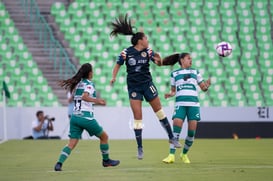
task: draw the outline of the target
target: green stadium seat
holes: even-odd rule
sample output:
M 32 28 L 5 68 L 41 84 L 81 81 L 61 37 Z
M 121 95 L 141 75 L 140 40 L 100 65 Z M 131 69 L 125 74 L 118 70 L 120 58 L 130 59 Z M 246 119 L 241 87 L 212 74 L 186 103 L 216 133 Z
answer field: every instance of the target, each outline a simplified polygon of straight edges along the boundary
M 246 94 L 248 104 L 251 106 L 262 106 L 262 102 L 264 102 L 262 96 L 261 97 L 260 93 L 256 92 L 251 92 Z
M 245 0 L 240 0 L 242 1 L 238 2 L 236 8 L 240 9 L 241 10 L 245 10 L 245 9 L 249 10 L 251 8 L 252 2 L 253 1 Z
M 119 16 L 118 12 L 119 6 L 119 2 L 108 2 L 106 6 L 104 7 L 104 11 L 108 12 L 110 13 L 105 15 L 108 16 L 112 18 L 113 17 L 117 17 Z M 128 3 L 130 2 L 125 2 L 127 3 L 124 3 L 125 8 L 128 8 L 129 7 L 129 3 L 131 6 L 135 6 L 132 4 L 131 3 L 132 2 Z
M 265 58 L 260 58 L 261 62 L 260 61 L 261 70 L 262 72 L 266 72 L 263 70 L 267 70 L 269 67 L 273 67 L 273 65 L 272 61 L 268 58 L 269 59 Z
M 265 96 L 265 106 L 271 106 L 273 103 L 273 93 L 271 92 L 267 93 L 269 94 L 265 94 L 264 98 Z
M 10 18 L 9 14 L 8 13 L 5 9 L 1 9 L 0 12 L 0 18 L 1 20 L 0 21 L 4 21 L 6 18 Z
M 35 92 L 32 88 L 33 82 L 33 78 L 41 72 L 37 69 L 37 65 L 33 61 L 32 57 L 24 43 L 15 26 L 13 21 L 10 17 L 3 4 L 0 1 L 0 22 L 1 28 L 0 43 L 1 49 L 0 53 L 1 63 L 1 67 L 4 69 L 1 69 L 0 73 L 7 84 L 10 92 L 12 96 L 8 101 L 8 106 L 34 106 L 35 99 L 40 95 Z M 24 95 L 28 95 L 29 99 L 22 96 Z
M 258 47 L 262 49 L 263 50 L 269 51 L 267 50 L 272 49 L 272 41 L 271 36 L 271 32 L 270 28 L 269 28 L 266 26 L 262 25 L 258 25 L 259 28 L 257 29 L 255 38 L 258 43 Z M 261 45 L 265 44 L 264 45 L 264 46 Z
M 56 2 L 52 4 L 51 9 L 51 14 L 54 16 L 58 16 L 61 11 L 66 11 L 65 8 L 64 4 L 60 2 Z
M 231 9 L 236 5 L 236 1 L 221 1 L 221 7 L 225 8 L 226 9 Z
M 246 101 L 247 102 L 244 98 L 244 97 L 243 95 L 241 99 L 240 99 L 232 97 L 230 100 L 230 106 L 239 107 L 243 107 L 247 106 L 247 105 Z M 236 93 L 238 94 L 236 95 L 242 95 L 240 94 Z
M 228 105 L 228 100 L 225 98 L 225 94 L 222 92 L 217 92 L 219 93 L 214 93 L 215 98 L 214 96 L 212 99 L 212 105 L 215 106 L 220 107 L 218 106 L 223 107 L 227 107 Z
M 71 17 L 79 16 L 79 15 L 77 11 L 82 9 L 81 4 L 76 1 L 75 1 L 71 3 L 68 8 L 68 12 Z M 83 12 L 80 13 L 83 14 Z
M 141 8 L 152 8 L 150 7 L 154 6 L 154 2 L 149 0 L 142 0 L 139 5 L 140 5 Z
M 60 21 L 61 26 L 60 29 L 64 34 L 66 34 L 70 28 L 74 26 L 71 19 L 68 17 L 66 17 L 61 20 L 60 18 L 61 23 Z
M 272 79 L 269 81 L 267 81 L 271 83 L 263 83 L 262 85 L 263 95 L 267 104 L 265 105 L 272 105 L 273 101 L 273 90 L 272 77 L 270 77 Z M 267 78 L 269 79 L 269 77 Z
M 132 17 L 133 23 L 139 30 L 143 30 L 148 36 L 153 49 L 160 52 L 164 56 L 170 54 L 170 52 L 177 52 L 186 51 L 191 52 L 194 62 L 197 61 L 196 67 L 201 71 L 205 73 L 204 77 L 212 76 L 213 81 L 218 85 L 226 85 L 223 90 L 232 89 L 231 94 L 227 93 L 228 98 L 219 101 L 211 99 L 222 95 L 216 92 L 213 94 L 208 94 L 202 101 L 201 105 L 222 105 L 243 106 L 253 105 L 253 102 L 250 101 L 242 94 L 240 99 L 232 99 L 232 94 L 239 93 L 241 86 L 246 84 L 257 85 L 261 82 L 270 81 L 271 70 L 266 69 L 265 63 L 261 60 L 270 60 L 272 45 L 270 34 L 271 30 L 269 24 L 270 24 L 269 13 L 265 13 L 270 5 L 267 1 L 255 1 L 243 0 L 238 2 L 234 0 L 230 1 L 210 0 L 203 1 L 197 0 L 173 2 L 157 1 L 135 1 L 131 0 L 123 2 L 117 1 L 92 1 L 76 0 L 74 4 L 78 4 L 77 8 L 71 14 L 72 18 L 68 24 L 69 26 L 62 28 L 66 33 L 71 27 L 76 34 L 81 35 L 76 43 L 73 34 L 71 38 L 65 37 L 70 43 L 80 61 L 81 62 L 90 61 L 94 62 L 104 80 L 102 84 L 106 84 L 106 78 L 112 70 L 113 61 L 108 64 L 109 59 L 116 59 L 120 52 L 124 47 L 123 42 L 130 42 L 129 38 L 109 39 L 110 28 L 106 25 L 114 19 L 121 10 L 128 13 Z M 215 52 L 215 46 L 220 40 L 230 42 L 233 48 L 233 52 L 229 57 L 223 58 L 219 58 Z M 155 81 L 159 84 L 158 88 L 162 91 L 168 89 L 164 82 L 169 82 L 169 75 L 162 77 L 157 73 L 161 71 L 153 68 L 152 72 L 157 75 Z M 110 102 L 110 105 L 123 105 L 125 98 L 118 99 Z M 118 89 L 114 89 L 109 92 L 104 91 L 109 97 L 120 90 L 119 86 Z M 167 105 L 173 104 L 173 101 L 169 102 L 165 100 L 162 102 Z M 81 16 L 76 20 L 77 11 L 80 11 Z M 257 65 L 256 71 L 251 67 Z M 122 81 L 116 84 L 125 85 Z M 59 24 L 62 27 L 61 23 L 66 22 L 62 20 Z M 262 79 L 255 78 L 262 77 Z M 257 7 L 252 9 L 253 6 Z
M 267 11 L 267 7 L 262 8 L 261 9 L 259 8 L 253 8 L 253 12 L 256 18 L 257 16 L 258 20 L 260 18 L 269 18 L 268 12 Z M 259 3 L 261 3 L 260 1 Z
M 117 7 L 117 9 L 122 10 L 128 13 L 128 11 L 132 11 L 130 10 L 135 9 L 143 6 L 143 5 L 138 3 L 137 1 L 129 0 L 127 1 L 123 1 L 125 2 L 121 3 L 117 1 L 116 0 L 115 4 Z
M 269 6 L 269 4 L 267 4 L 267 1 L 253 1 L 253 6 L 256 8 L 253 8 L 253 10 L 254 14 L 258 17 L 269 17 L 267 11 L 267 6 Z
M 5 10 L 5 6 L 4 6 L 3 2 L 0 2 L 0 10 Z
M 78 32 L 84 32 L 87 30 L 85 29 L 91 26 L 91 23 L 86 16 L 82 15 L 83 16 L 79 16 L 73 17 L 72 22 L 73 27 L 76 27 Z M 80 11 L 82 12 L 83 11 L 79 10 Z
M 53 4 L 51 8 L 51 14 L 55 17 L 55 21 L 59 24 L 63 23 L 64 22 L 64 18 L 69 18 L 69 16 L 63 4 L 59 2 L 58 2 L 54 4 Z M 60 28 L 62 28 L 61 26 Z M 61 7 L 58 7 L 59 6 Z
M 99 5 L 96 3 L 92 1 L 89 1 L 87 4 L 86 1 L 82 2 L 85 3 L 85 10 L 84 8 L 85 12 L 95 11 L 93 10 L 99 9 Z M 109 3 L 106 5 L 109 6 Z M 81 3 L 80 1 L 79 3 Z

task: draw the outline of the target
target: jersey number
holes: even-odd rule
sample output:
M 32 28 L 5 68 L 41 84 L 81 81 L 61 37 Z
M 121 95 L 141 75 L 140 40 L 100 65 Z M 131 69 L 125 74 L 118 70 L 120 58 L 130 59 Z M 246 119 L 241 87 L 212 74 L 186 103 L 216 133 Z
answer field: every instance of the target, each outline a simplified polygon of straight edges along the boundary
M 149 87 L 151 91 L 153 94 L 157 92 L 156 87 L 155 89 L 154 85 L 152 85 Z
M 75 104 L 74 108 L 74 111 L 81 111 L 81 100 L 80 99 L 76 100 L 78 99 L 74 100 L 74 106 Z

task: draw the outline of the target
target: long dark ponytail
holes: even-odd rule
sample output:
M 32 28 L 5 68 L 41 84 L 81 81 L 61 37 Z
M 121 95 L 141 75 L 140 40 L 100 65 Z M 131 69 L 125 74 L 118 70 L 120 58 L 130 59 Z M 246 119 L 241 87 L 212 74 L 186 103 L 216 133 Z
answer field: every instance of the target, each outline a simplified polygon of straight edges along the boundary
M 163 61 L 163 65 L 173 65 L 177 63 L 177 62 L 181 65 L 180 59 L 185 57 L 186 56 L 190 54 L 188 53 L 184 53 L 178 54 L 180 53 L 176 53 L 171 55 L 170 55 L 164 58 L 163 57 L 162 63 Z
M 126 35 L 132 35 L 131 42 L 131 44 L 135 46 L 137 44 L 138 40 L 143 38 L 146 35 L 142 32 L 137 32 L 136 34 L 133 30 L 134 27 L 131 24 L 131 22 L 129 18 L 128 19 L 128 14 L 124 15 L 126 16 L 120 15 L 119 16 L 119 17 L 115 19 L 115 21 L 111 23 L 112 29 L 113 29 L 110 34 L 110 36 L 114 36 L 115 37 L 119 35 L 117 34 Z
M 61 80 L 59 83 L 60 86 L 70 91 L 71 92 L 72 92 L 78 83 L 83 79 L 87 79 L 89 75 L 90 72 L 92 72 L 92 65 L 90 63 L 86 63 L 84 64 L 83 64 L 76 74 L 71 78 L 66 80 Z

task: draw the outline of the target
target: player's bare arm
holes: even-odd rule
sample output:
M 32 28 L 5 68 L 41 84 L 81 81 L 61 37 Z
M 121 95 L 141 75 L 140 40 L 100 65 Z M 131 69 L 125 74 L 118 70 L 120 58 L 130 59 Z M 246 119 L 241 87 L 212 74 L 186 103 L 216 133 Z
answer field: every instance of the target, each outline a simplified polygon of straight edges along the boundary
M 207 91 L 211 84 L 211 80 L 209 79 L 203 82 L 199 85 L 202 91 Z
M 176 92 L 175 86 L 172 86 L 171 89 L 172 90 L 168 93 L 167 93 L 164 95 L 165 99 L 175 96 Z
M 162 61 L 161 56 L 157 53 L 155 53 L 154 58 L 153 56 L 155 63 L 159 66 L 163 65 L 162 64 Z
M 93 102 L 95 104 L 102 105 L 106 105 L 106 101 L 100 98 L 95 98 L 89 97 L 89 93 L 85 92 L 84 92 L 82 96 L 82 100 L 89 102 Z
M 110 82 L 111 87 L 112 86 L 116 80 L 116 77 L 120 68 L 120 65 L 118 64 L 116 64 L 113 70 L 112 74 L 112 78 Z

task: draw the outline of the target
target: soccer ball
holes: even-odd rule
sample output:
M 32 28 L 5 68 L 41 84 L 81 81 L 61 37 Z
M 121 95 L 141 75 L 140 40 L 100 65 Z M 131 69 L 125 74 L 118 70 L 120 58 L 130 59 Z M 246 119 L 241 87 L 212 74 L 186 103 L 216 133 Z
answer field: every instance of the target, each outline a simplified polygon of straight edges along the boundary
M 231 47 L 230 43 L 226 42 L 221 42 L 217 44 L 216 49 L 218 55 L 222 57 L 226 57 L 230 55 L 232 52 L 232 45 Z

